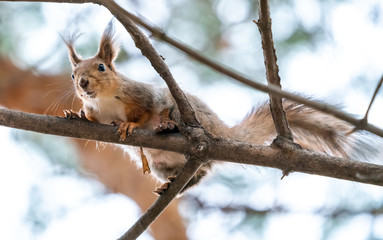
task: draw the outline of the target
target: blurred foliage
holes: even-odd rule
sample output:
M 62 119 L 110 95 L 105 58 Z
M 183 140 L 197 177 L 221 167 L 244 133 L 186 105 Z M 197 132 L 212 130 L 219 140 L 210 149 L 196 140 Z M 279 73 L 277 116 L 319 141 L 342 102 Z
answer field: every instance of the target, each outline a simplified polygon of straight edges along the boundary
M 0 2 L 0 55 L 15 55 L 19 54 L 18 50 L 20 45 L 25 41 L 23 34 L 26 30 L 36 29 L 37 28 L 44 24 L 44 19 L 41 13 L 41 3 L 10 3 Z
M 26 217 L 25 221 L 29 223 L 30 223 L 31 229 L 31 230 L 34 234 L 38 234 L 43 232 L 47 227 L 48 223 L 51 219 L 51 214 L 53 213 L 46 210 L 48 209 L 44 208 L 44 204 L 42 195 L 41 190 L 38 185 L 37 187 L 36 185 L 31 188 L 30 195 L 29 203 L 30 203 Z
M 79 163 L 79 155 L 77 151 L 76 147 L 73 142 L 69 139 L 62 137 L 41 134 L 30 132 L 18 131 L 14 131 L 13 134 L 14 141 L 18 142 L 19 144 L 24 146 L 29 151 L 39 151 L 39 154 L 42 154 L 49 161 L 52 166 L 55 173 L 60 174 L 77 173 L 81 171 Z
M 34 160 L 31 164 L 37 167 L 40 174 L 39 178 L 34 180 L 29 190 L 29 195 L 27 210 L 24 219 L 30 231 L 34 236 L 38 236 L 46 231 L 49 226 L 56 220 L 61 219 L 71 212 L 70 210 L 87 201 L 101 196 L 105 194 L 107 190 L 95 184 L 95 180 L 83 177 L 89 177 L 89 173 L 83 170 L 80 164 L 78 149 L 74 142 L 67 138 L 48 135 L 31 132 L 19 131 L 12 131 L 13 140 Z M 70 183 L 73 181 L 81 190 L 81 194 L 76 195 L 76 189 L 64 189 L 67 187 L 64 182 Z M 93 184 L 92 188 L 93 192 L 91 194 L 88 186 L 89 182 Z M 32 156 L 39 156 L 38 160 Z

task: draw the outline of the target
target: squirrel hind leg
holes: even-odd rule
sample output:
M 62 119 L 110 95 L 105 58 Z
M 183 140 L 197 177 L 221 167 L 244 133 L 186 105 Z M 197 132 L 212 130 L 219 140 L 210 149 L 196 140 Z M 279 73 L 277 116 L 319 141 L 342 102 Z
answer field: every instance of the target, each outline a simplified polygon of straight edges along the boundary
M 178 126 L 177 122 L 171 119 L 170 116 L 170 108 L 166 108 L 159 113 L 159 123 L 154 126 L 154 130 L 158 133 L 167 132 L 179 132 Z
M 181 191 L 180 190 L 179 196 L 182 195 L 185 191 L 199 183 L 208 173 L 208 169 L 210 169 L 210 163 L 206 163 L 208 164 L 202 166 L 196 173 L 189 181 Z M 176 178 L 176 176 L 172 176 L 168 177 L 168 179 L 169 180 L 153 191 L 158 195 L 161 195 L 168 189 L 171 184 Z
M 155 193 L 160 196 L 161 195 L 168 189 L 171 183 L 175 180 L 176 176 L 170 176 L 169 178 L 168 176 L 168 181 L 164 183 L 159 187 L 154 190 L 154 194 Z
M 176 122 L 172 120 L 168 119 L 161 119 L 160 123 L 155 126 L 154 129 L 157 132 L 155 133 L 170 132 L 179 132 L 179 130 Z

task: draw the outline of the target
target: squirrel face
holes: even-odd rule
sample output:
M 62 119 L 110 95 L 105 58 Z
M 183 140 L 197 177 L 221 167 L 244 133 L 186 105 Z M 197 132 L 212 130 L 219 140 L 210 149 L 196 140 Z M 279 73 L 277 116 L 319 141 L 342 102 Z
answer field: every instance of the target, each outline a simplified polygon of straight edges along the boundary
M 109 64 L 109 67 L 104 60 L 97 56 L 96 57 L 80 61 L 73 69 L 72 78 L 78 96 L 84 100 L 93 99 L 97 97 L 108 96 L 117 88 L 118 84 L 118 78 L 116 73 L 113 67 Z
M 85 101 L 105 96 L 106 97 L 113 95 L 114 90 L 119 86 L 117 74 L 113 63 L 119 52 L 119 46 L 115 43 L 113 23 L 112 20 L 105 29 L 101 39 L 98 53 L 94 57 L 87 59 L 81 59 L 76 52 L 73 45 L 77 37 L 78 36 L 74 35 L 68 39 L 64 40 L 69 50 L 69 57 L 72 67 L 72 79 L 78 96 Z

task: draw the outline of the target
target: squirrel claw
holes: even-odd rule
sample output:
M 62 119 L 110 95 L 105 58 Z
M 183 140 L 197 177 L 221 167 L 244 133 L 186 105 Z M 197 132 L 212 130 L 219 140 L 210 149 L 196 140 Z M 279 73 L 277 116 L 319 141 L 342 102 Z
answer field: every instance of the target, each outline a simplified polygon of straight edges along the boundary
M 173 182 L 176 178 L 175 174 L 174 176 L 169 176 L 167 179 L 171 182 Z
M 166 182 L 156 189 L 154 190 L 154 194 L 155 193 L 160 196 L 168 189 L 170 185 L 176 178 L 176 176 L 170 176 L 166 179 L 168 179 L 168 182 Z
M 125 141 L 126 139 L 127 133 L 126 135 L 127 129 L 129 126 L 128 122 L 122 122 L 122 124 L 121 122 L 117 131 L 117 135 L 118 134 L 120 135 L 120 139 L 118 140 L 122 141 Z
M 120 141 L 125 141 L 128 133 L 129 136 L 133 131 L 133 130 L 139 126 L 139 124 L 134 122 L 122 122 L 119 127 L 116 133 L 120 135 Z
M 155 193 L 160 196 L 169 188 L 170 184 L 170 182 L 165 182 L 165 183 L 161 185 L 161 186 L 154 190 L 154 194 Z
M 75 112 L 72 110 L 65 109 L 63 110 L 65 117 L 66 118 L 73 119 L 88 120 L 85 115 L 85 112 L 81 109 L 79 113 Z

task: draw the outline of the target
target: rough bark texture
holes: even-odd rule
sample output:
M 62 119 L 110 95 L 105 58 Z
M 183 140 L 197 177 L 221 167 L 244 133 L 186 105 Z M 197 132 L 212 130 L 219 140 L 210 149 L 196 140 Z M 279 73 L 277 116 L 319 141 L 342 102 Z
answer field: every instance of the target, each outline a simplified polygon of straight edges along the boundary
M 225 161 L 269 167 L 277 168 L 289 172 L 301 172 L 378 185 L 383 185 L 383 180 L 373 176 L 383 176 L 383 166 L 346 159 L 338 158 L 301 149 L 292 148 L 285 151 L 278 148 L 267 146 L 258 146 L 247 143 L 239 142 L 227 139 L 216 139 L 208 143 L 209 147 L 206 153 L 207 159 Z M 43 133 L 78 138 L 88 139 L 106 142 L 116 143 L 154 148 L 188 154 L 195 152 L 194 146 L 187 141 L 179 134 L 157 134 L 153 131 L 137 129 L 123 143 L 119 141 L 119 136 L 115 135 L 117 127 L 79 120 L 72 120 L 63 118 L 26 113 L 5 109 L 0 109 L 0 125 Z

